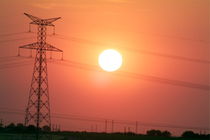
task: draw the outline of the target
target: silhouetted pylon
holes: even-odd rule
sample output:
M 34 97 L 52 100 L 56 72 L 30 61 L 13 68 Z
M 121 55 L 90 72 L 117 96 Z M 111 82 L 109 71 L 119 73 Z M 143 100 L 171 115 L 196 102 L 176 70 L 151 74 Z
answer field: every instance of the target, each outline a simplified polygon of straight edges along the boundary
M 48 126 L 50 130 L 51 126 L 50 107 L 49 95 L 48 82 L 47 66 L 47 62 L 46 51 L 51 51 L 61 52 L 63 58 L 63 51 L 47 43 L 46 42 L 46 32 L 47 26 L 54 26 L 52 23 L 57 20 L 61 18 L 59 17 L 57 18 L 43 19 L 24 13 L 27 17 L 28 17 L 33 21 L 29 24 L 34 24 L 38 26 L 37 38 L 37 42 L 30 44 L 20 46 L 18 50 L 20 50 L 20 48 L 27 49 L 32 49 L 36 50 L 36 53 L 34 66 L 31 84 L 28 102 L 26 109 L 25 120 L 25 126 L 32 125 L 30 124 L 35 125 L 38 129 L 44 126 Z M 18 55 L 20 55 L 20 51 L 18 51 Z

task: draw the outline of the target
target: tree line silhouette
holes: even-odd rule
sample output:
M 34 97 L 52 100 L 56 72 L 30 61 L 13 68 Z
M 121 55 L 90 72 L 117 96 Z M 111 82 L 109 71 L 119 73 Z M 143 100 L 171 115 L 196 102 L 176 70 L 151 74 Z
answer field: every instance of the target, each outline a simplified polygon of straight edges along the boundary
M 3 126 L 3 124 L 0 124 L 0 133 L 33 133 L 37 131 L 37 129 L 34 125 L 30 125 L 26 126 L 21 123 L 13 124 L 15 123 L 10 123 L 10 124 Z M 50 128 L 48 126 L 44 126 L 41 128 L 39 128 L 39 131 L 44 132 L 50 132 Z
M 0 133 L 35 133 L 37 130 L 36 126 L 32 125 L 26 126 L 24 124 L 20 123 L 14 124 L 16 123 L 11 123 L 7 125 L 2 125 L 4 124 L 0 123 Z M 204 139 L 208 139 L 210 138 L 210 134 L 199 134 L 189 130 L 187 130 L 182 133 L 181 137 L 186 138 L 191 138 Z M 171 132 L 167 131 L 168 130 L 163 131 L 152 129 L 153 130 L 148 130 L 146 133 L 147 136 L 162 137 L 172 137 L 172 136 Z M 41 128 L 39 128 L 39 131 L 42 132 L 52 132 L 48 126 L 44 126 Z M 127 132 L 125 133 L 119 133 L 117 134 L 128 135 L 138 135 L 132 132 Z M 66 131 L 63 132 L 59 130 L 53 133 L 66 133 Z

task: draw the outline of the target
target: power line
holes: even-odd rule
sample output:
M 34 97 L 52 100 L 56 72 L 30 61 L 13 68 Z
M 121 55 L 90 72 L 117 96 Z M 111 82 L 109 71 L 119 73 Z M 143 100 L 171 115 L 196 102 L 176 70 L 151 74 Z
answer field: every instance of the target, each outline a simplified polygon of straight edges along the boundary
M 17 61 L 20 62 L 24 60 L 24 61 L 27 60 L 33 60 L 31 58 L 33 57 L 22 57 L 22 58 L 18 56 L 9 56 L 7 57 L 0 57 L 0 65 L 5 64 L 3 63 L 17 62 Z
M 17 59 L 17 56 L 4 56 L 0 57 L 1 62 L 3 60 L 4 61 L 12 59 Z
M 122 49 L 137 53 L 143 54 L 156 56 L 169 58 L 172 59 L 182 60 L 185 61 L 198 63 L 205 64 L 210 64 L 210 61 L 208 60 L 204 60 L 200 59 L 192 58 L 181 56 L 174 55 L 163 53 L 149 51 L 140 49 L 136 49 L 124 47 L 115 47 L 118 49 Z M 50 36 L 53 37 L 66 40 L 69 41 L 75 41 L 81 43 L 85 43 L 98 45 L 102 45 L 102 43 L 92 41 L 84 39 L 73 37 L 64 37 L 54 36 Z M 92 47 L 97 48 L 94 46 L 89 46 L 87 47 Z
M 0 34 L 0 38 L 1 37 L 13 36 L 26 33 L 28 32 L 16 32 L 12 33 L 2 34 Z
M 168 39 L 172 39 L 186 41 L 194 42 L 198 42 L 206 44 L 209 44 L 210 42 L 202 39 L 195 39 L 181 36 L 169 35 L 164 34 L 166 35 L 163 34 L 153 33 L 137 32 L 135 32 L 135 33 L 144 35 L 144 37 L 148 37 L 147 36 L 151 38 L 151 37 L 155 38 L 159 37 L 163 37 Z M 65 36 L 65 35 L 60 34 L 56 34 L 56 35 Z
M 28 59 L 24 58 L 26 59 L 21 59 L 17 57 L 10 57 L 13 58 L 8 60 L 7 58 L 6 60 L 2 59 L 4 60 L 0 59 L 1 64 L 0 62 L 0 68 L 8 67 L 17 65 L 21 65 L 27 63 L 31 63 L 32 61 L 31 60 L 33 59 Z
M 33 39 L 35 37 L 26 37 L 24 38 L 12 39 L 4 40 L 0 40 L 0 43 L 5 43 L 15 41 L 25 40 L 29 39 Z
M 173 55 L 162 53 L 150 51 L 138 49 L 129 48 L 125 47 L 117 47 L 115 48 L 127 50 L 133 52 L 143 54 L 156 56 L 169 58 L 172 59 L 182 60 L 185 61 L 198 63 L 205 64 L 210 64 L 210 61 L 208 60 L 199 59 L 186 57 L 182 56 Z M 102 45 L 103 44 L 95 41 L 93 41 L 89 40 L 75 37 L 68 37 L 63 35 L 57 34 L 55 35 L 48 35 L 50 37 L 54 37 L 59 39 L 63 39 L 69 41 L 75 41 L 81 43 L 85 43 L 98 45 Z M 6 43 L 6 42 L 22 40 L 28 39 L 32 39 L 32 37 L 28 38 L 24 38 L 14 39 L 4 40 L 0 40 L 0 43 Z M 1 36 L 16 35 L 16 34 L 27 33 L 25 32 L 18 32 L 20 33 L 3 34 L 0 35 Z M 61 36 L 65 36 L 63 37 L 59 37 Z M 88 47 L 92 47 L 91 46 L 88 46 Z M 93 47 L 95 47 L 96 46 L 92 46 Z M 58 35 L 60 36 L 55 36 Z
M 205 44 L 209 44 L 210 42 L 206 40 L 200 39 L 191 38 L 182 36 L 170 35 L 157 33 L 153 33 L 139 32 L 133 32 L 136 34 L 140 34 L 144 35 L 144 37 L 148 36 L 149 37 L 158 38 L 156 37 L 163 38 L 172 39 L 184 41 L 197 42 L 203 43 Z M 84 39 L 73 37 L 72 38 L 72 39 L 79 40 L 83 40 L 89 42 L 96 43 L 96 42 Z M 56 35 L 68 37 L 65 35 L 59 34 L 55 33 L 57 34 L 49 35 L 50 36 Z M 58 37 L 61 39 L 65 39 L 66 38 Z
M 9 63 L 7 64 L 14 62 L 20 62 L 24 61 L 29 60 L 31 61 L 33 57 L 29 57 L 23 56 L 25 57 L 14 56 L 10 56 L 8 57 L 0 57 L 0 63 L 1 61 L 0 65 L 2 65 L 6 63 Z
M 62 115 L 58 113 L 52 113 L 52 118 L 62 119 L 69 120 L 73 120 L 82 121 L 91 122 L 104 123 L 104 121 L 106 121 L 110 122 L 114 121 L 114 124 L 128 125 L 132 125 L 132 126 L 136 125 L 136 123 L 137 121 L 125 120 L 109 119 L 103 119 L 94 117 L 90 118 L 88 118 L 84 116 L 80 117 L 76 115 L 67 115 L 69 114 Z M 185 129 L 202 130 L 209 130 L 209 128 L 201 127 L 187 126 L 175 125 L 163 123 L 144 123 L 138 120 L 138 125 L 143 126 L 157 127 L 172 128 Z M 24 112 L 22 111 L 16 110 L 18 111 L 8 111 L 2 110 L 4 111 L 0 111 L 0 114 L 11 114 L 24 115 Z
M 181 36 L 171 35 L 156 33 L 150 33 L 140 32 L 136 32 L 134 33 L 146 35 L 150 37 L 153 37 L 151 36 L 156 37 L 161 37 L 169 39 L 173 39 L 185 41 L 198 42 L 202 43 L 209 44 L 210 42 L 202 39 L 198 39 Z
M 130 51 L 136 52 L 149 55 L 153 55 L 162 57 L 166 57 L 168 58 L 181 60 L 191 62 L 193 62 L 205 64 L 210 64 L 210 61 L 209 60 L 205 60 L 192 58 L 181 56 L 179 56 L 167 54 L 156 52 L 149 51 L 136 49 L 130 49 Z M 129 48 L 125 48 L 123 49 L 127 49 Z
M 174 80 L 166 78 L 162 78 L 162 77 L 148 75 L 142 74 L 133 73 L 124 71 L 118 71 L 112 74 L 112 73 L 109 74 L 114 75 L 125 77 L 127 77 L 131 78 L 144 80 L 154 82 L 165 84 L 173 85 L 175 86 L 179 86 L 196 89 L 207 91 L 209 91 L 210 87 L 210 85 L 201 84 L 190 82 L 183 81 L 179 80 Z M 48 61 L 54 64 L 56 64 L 64 66 L 76 68 L 84 70 L 93 71 L 105 72 L 98 68 L 98 66 L 82 63 L 74 61 L 68 60 L 61 61 L 59 62 L 54 59 L 50 60 L 50 58 Z M 26 64 L 17 64 L 15 66 L 23 66 Z M 10 68 L 9 65 L 5 65 L 5 68 Z M 0 69 L 4 69 L 4 67 L 3 65 Z M 27 62 L 26 65 L 28 64 Z
M 21 62 L 14 62 L 2 64 L 1 63 L 0 68 L 8 67 L 17 65 L 21 65 L 27 63 L 31 63 L 31 61 L 23 61 Z
M 136 79 L 140 79 L 148 81 L 157 82 L 159 83 L 172 85 L 176 86 L 180 86 L 190 88 L 198 89 L 206 91 L 209 91 L 210 87 L 210 85 L 199 84 L 195 83 L 189 82 L 178 80 L 174 80 L 160 77 L 148 75 L 142 74 L 133 73 L 124 71 L 116 71 L 115 73 L 111 73 L 109 74 L 116 75 L 126 77 L 128 77 Z M 73 61 L 65 60 L 63 61 L 68 63 L 59 62 L 59 63 L 54 62 L 54 64 L 57 64 L 65 66 L 78 68 L 80 69 L 94 71 L 98 71 L 103 72 L 98 67 L 93 65 L 81 63 Z
M 33 62 L 29 61 L 26 62 L 16 63 L 15 63 L 3 65 L 0 65 L 0 70 L 8 69 L 11 68 L 15 68 L 19 67 L 26 66 L 33 64 Z
M 117 27 L 113 28 L 109 28 L 113 33 L 113 31 L 118 33 L 120 32 L 121 34 L 132 33 L 137 34 L 135 35 L 139 35 L 141 34 L 145 36 L 143 37 L 148 36 L 150 39 L 151 37 L 155 38 L 159 37 L 167 39 L 174 39 L 182 41 L 186 41 L 197 42 L 201 43 L 208 44 L 210 43 L 209 40 L 200 39 L 192 38 L 184 36 L 176 35 L 165 34 L 152 32 L 147 33 L 149 32 L 137 31 L 127 31 L 125 30 L 126 32 L 123 31 L 122 28 L 118 28 Z

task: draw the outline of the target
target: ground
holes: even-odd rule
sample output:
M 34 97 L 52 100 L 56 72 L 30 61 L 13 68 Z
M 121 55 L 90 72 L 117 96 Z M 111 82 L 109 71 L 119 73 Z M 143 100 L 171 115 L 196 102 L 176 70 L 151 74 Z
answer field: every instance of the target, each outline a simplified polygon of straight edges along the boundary
M 140 135 L 133 135 L 115 134 L 95 133 L 79 133 L 73 132 L 69 133 L 69 132 L 67 133 L 53 134 L 52 136 L 52 140 L 192 140 L 192 138 L 170 137 L 172 138 L 164 137 L 159 137 Z M 0 140 L 36 140 L 35 135 L 27 134 L 17 134 L 5 133 L 1 133 L 0 136 Z M 209 138 L 203 139 L 197 138 L 193 138 L 193 140 L 209 140 Z M 49 137 L 44 137 L 39 140 L 47 140 L 48 138 Z

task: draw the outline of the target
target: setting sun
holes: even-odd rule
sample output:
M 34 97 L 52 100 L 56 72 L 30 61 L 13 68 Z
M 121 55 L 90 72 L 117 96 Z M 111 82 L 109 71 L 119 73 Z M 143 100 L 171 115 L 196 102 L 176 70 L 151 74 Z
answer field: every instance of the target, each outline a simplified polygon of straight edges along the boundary
M 210 28 L 209 24 L 210 14 L 210 0 L 0 0 L 0 50 L 0 140 L 109 140 L 113 139 L 120 140 L 191 140 L 210 140 L 210 50 Z
M 122 63 L 122 58 L 121 54 L 117 51 L 112 49 L 107 49 L 109 50 L 104 50 L 99 56 L 98 61 L 100 66 L 103 70 L 108 71 L 110 72 L 115 71 L 121 67 Z

